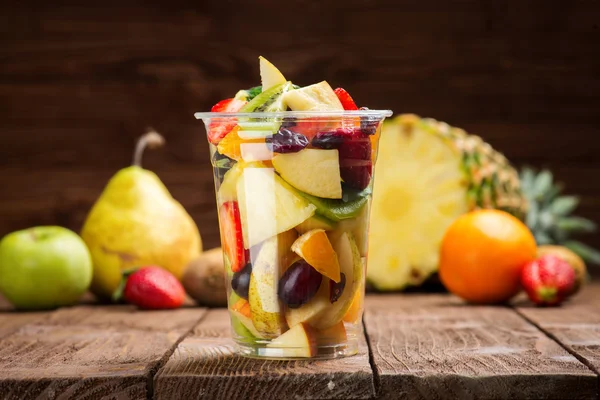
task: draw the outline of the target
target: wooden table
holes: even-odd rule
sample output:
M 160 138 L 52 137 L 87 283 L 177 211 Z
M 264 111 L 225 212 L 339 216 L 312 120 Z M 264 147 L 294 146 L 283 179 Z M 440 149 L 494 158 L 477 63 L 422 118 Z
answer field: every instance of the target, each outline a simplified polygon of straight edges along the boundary
M 173 311 L 140 312 L 129 306 L 105 306 L 85 305 L 48 312 L 0 312 L 0 399 L 46 398 L 57 399 L 136 398 L 178 399 L 199 398 L 248 399 L 293 398 L 297 399 L 404 398 L 578 398 L 599 399 L 600 343 L 600 285 L 590 286 L 570 303 L 560 308 L 550 309 L 534 308 L 521 301 L 511 307 L 467 306 L 450 295 L 370 295 L 366 301 L 365 333 L 359 355 L 344 359 L 325 361 L 257 361 L 234 355 L 226 309 L 185 308 Z

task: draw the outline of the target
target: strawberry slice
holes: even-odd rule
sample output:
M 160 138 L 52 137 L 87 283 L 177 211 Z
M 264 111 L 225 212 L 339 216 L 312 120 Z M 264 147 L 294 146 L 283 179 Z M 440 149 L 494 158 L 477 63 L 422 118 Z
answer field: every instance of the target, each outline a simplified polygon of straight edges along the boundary
M 208 138 L 210 142 L 215 145 L 233 129 L 237 124 L 237 120 L 234 118 L 220 118 L 211 122 L 209 127 Z M 211 108 L 211 112 L 237 112 L 248 102 L 232 98 L 220 101 Z
M 240 214 L 238 203 L 233 201 L 223 203 L 219 211 L 219 218 L 221 226 L 223 250 L 228 257 L 233 272 L 238 272 L 242 270 L 246 263 L 246 252 L 244 248 Z
M 334 92 L 340 101 L 345 111 L 346 110 L 358 110 L 358 108 L 356 104 L 350 95 L 345 89 L 341 88 L 335 88 Z

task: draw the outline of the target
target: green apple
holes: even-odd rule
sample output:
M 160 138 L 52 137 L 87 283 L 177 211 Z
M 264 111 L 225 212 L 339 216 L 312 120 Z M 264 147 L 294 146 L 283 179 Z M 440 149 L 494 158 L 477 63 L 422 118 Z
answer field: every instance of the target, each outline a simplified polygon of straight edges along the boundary
M 275 169 L 283 179 L 297 189 L 314 196 L 331 199 L 342 199 L 342 191 L 338 150 L 305 149 L 296 153 L 278 154 L 273 157 L 272 162 Z
M 91 257 L 88 249 L 82 239 L 76 234 L 68 229 L 56 226 L 42 226 L 14 232 L 4 237 L 0 243 L 0 290 L 17 309 L 49 309 L 61 306 L 73 305 L 88 288 L 91 282 L 93 273 Z

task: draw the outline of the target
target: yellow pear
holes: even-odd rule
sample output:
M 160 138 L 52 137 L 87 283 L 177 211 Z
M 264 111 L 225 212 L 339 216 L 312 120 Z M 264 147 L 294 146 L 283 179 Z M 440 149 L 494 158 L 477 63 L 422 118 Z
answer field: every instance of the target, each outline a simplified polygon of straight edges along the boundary
M 202 252 L 201 238 L 197 226 L 179 202 L 174 199 L 156 174 L 140 167 L 141 157 L 146 147 L 154 148 L 164 145 L 164 138 L 152 130 L 140 138 L 136 147 L 133 165 L 117 172 L 111 179 L 91 210 L 84 224 L 81 234 L 91 253 L 94 270 L 91 289 L 96 295 L 108 299 L 119 285 L 122 271 L 136 266 L 155 265 L 162 267 L 180 279 L 187 264 Z

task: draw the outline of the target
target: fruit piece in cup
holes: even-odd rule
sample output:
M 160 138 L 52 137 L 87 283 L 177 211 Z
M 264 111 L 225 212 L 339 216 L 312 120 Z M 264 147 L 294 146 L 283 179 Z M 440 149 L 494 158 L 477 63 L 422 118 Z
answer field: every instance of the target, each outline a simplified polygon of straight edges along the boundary
M 249 248 L 267 239 L 274 237 L 278 234 L 290 230 L 310 217 L 314 214 L 316 207 L 303 198 L 270 168 L 245 168 L 237 181 L 237 192 L 241 215 L 241 219 L 245 248 Z
M 339 128 L 335 130 L 326 132 L 321 132 L 312 139 L 312 145 L 318 148 L 339 150 L 341 177 L 345 184 L 355 189 L 362 190 L 368 187 L 370 183 L 372 174 L 372 147 L 370 137 L 360 129 L 353 129 Z
M 315 229 L 304 234 L 297 239 L 292 245 L 291 249 L 302 258 L 317 271 L 335 282 L 340 282 L 340 266 L 338 261 L 338 257 L 332 246 L 328 237 L 324 230 L 319 229 Z
M 222 139 L 217 146 L 217 149 L 219 153 L 234 160 L 255 161 L 259 161 L 267 157 L 266 153 L 270 159 L 271 155 L 264 138 L 252 139 L 244 139 L 240 137 L 239 131 L 239 127 L 234 127 L 229 134 Z
M 222 204 L 219 211 L 219 218 L 221 226 L 221 234 L 223 250 L 230 262 L 231 269 L 234 273 L 242 270 L 246 263 L 245 251 L 243 241 L 242 228 L 240 220 L 240 213 L 238 203 L 234 201 L 230 201 Z
M 272 160 L 273 166 L 282 178 L 298 190 L 311 195 L 323 198 L 338 199 L 342 198 L 342 191 L 340 169 L 340 162 L 338 150 L 328 150 L 306 149 L 296 153 L 275 155 Z
M 270 342 L 271 343 L 266 346 L 271 348 L 276 349 L 282 353 L 277 356 L 284 357 L 299 357 L 306 358 L 315 356 L 317 353 L 317 335 L 314 329 L 308 325 L 303 323 L 300 323 Z
M 317 229 L 321 229 L 326 231 L 330 231 L 336 229 L 336 223 L 320 215 L 316 214 L 311 217 L 305 221 L 295 227 L 296 231 L 301 234 L 303 234 L 311 230 Z
M 278 287 L 281 265 L 279 241 L 276 235 L 263 243 L 252 267 L 252 272 L 250 279 L 248 298 L 250 305 L 252 322 L 254 326 L 260 334 L 268 338 L 273 338 L 282 334 L 287 328 L 283 317 L 282 308 L 278 296 Z
M 211 144 L 217 144 L 236 126 L 237 122 L 235 118 L 229 118 L 225 119 L 221 118 L 211 123 L 208 130 L 208 138 Z M 246 102 L 234 98 L 230 98 L 221 101 L 212 107 L 211 112 L 231 112 L 231 113 L 240 111 L 246 104 Z
M 371 193 L 369 188 L 363 191 L 350 190 L 343 190 L 342 199 L 326 199 L 310 195 L 297 190 L 297 194 L 304 198 L 316 207 L 316 213 L 321 216 L 331 221 L 337 222 L 349 219 L 355 218 L 360 215 L 367 204 Z
M 259 59 L 260 73 L 262 86 L 262 90 L 266 91 L 275 86 L 283 84 L 287 81 L 281 72 L 270 62 L 264 57 L 260 56 Z
M 304 260 L 298 260 L 291 265 L 280 278 L 278 285 L 278 295 L 281 301 L 289 308 L 298 308 L 312 299 L 320 287 L 323 279 L 322 275 Z
M 347 338 L 346 330 L 343 322 L 341 321 L 329 328 L 322 330 L 316 331 L 317 340 L 317 344 L 326 346 L 329 345 L 335 345 L 346 342 Z
M 351 305 L 355 294 L 361 287 L 361 283 L 363 279 L 363 264 L 356 244 L 352 236 L 345 232 L 334 244 L 334 248 L 338 256 L 340 265 L 341 273 L 345 275 L 345 283 L 341 294 L 336 294 L 337 299 L 330 294 L 329 301 L 336 300 L 320 314 L 318 320 L 311 325 L 318 329 L 327 329 L 341 321 Z
M 254 326 L 251 316 L 251 310 L 250 305 L 248 301 L 244 299 L 239 299 L 229 308 L 232 314 L 243 326 L 248 332 L 252 335 L 251 338 L 262 338 L 262 336 Z M 245 332 L 242 330 L 240 334 L 243 336 Z
M 337 286 L 329 278 L 324 278 L 316 295 L 307 303 L 296 309 L 287 309 L 285 315 L 287 324 L 291 327 L 304 322 L 317 329 L 326 329 L 340 322 L 352 304 L 356 291 L 362 289 L 363 273 L 363 266 L 358 249 L 351 235 L 344 232 L 333 245 L 339 260 L 341 273 L 346 278 L 343 287 Z M 343 289 L 332 296 L 332 289 Z

